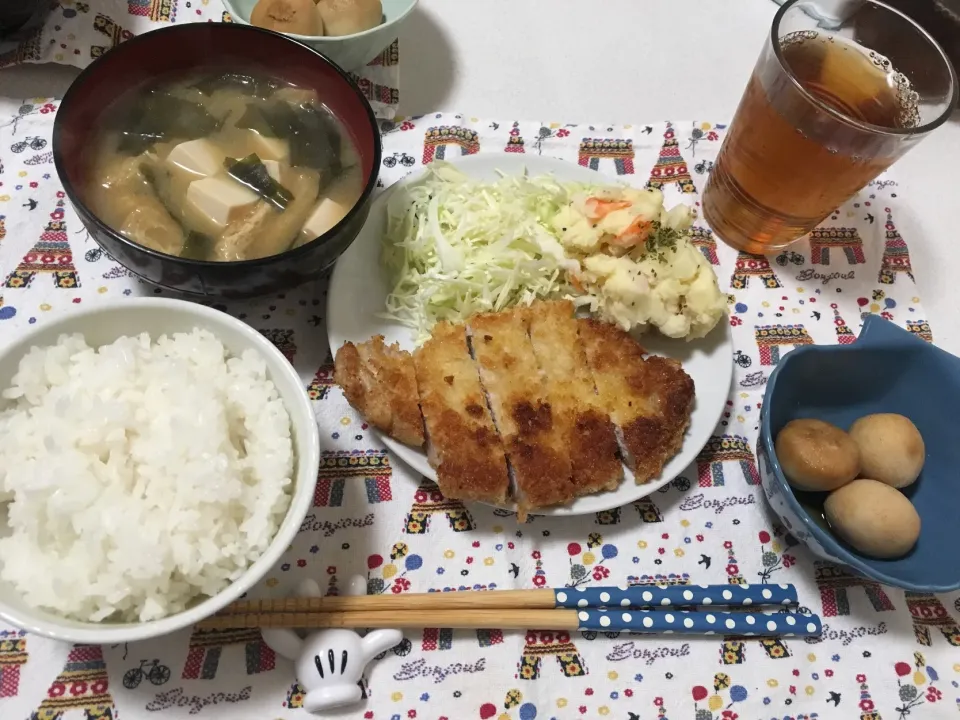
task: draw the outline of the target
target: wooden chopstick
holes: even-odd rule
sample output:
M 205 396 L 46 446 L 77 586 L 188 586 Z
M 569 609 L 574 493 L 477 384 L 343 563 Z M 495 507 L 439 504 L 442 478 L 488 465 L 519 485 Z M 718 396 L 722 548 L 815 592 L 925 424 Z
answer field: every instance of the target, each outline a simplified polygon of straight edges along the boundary
M 487 609 L 314 612 L 285 612 L 215 615 L 200 622 L 197 628 L 205 630 L 252 628 L 285 628 L 308 629 L 333 628 L 398 628 L 405 629 L 431 627 L 470 629 L 494 628 L 508 630 L 544 629 L 561 630 L 581 630 L 700 635 L 714 634 L 768 636 L 790 635 L 803 636 L 819 635 L 822 628 L 819 617 L 792 613 L 767 613 L 671 610 L 591 609 Z
M 306 629 L 329 628 L 422 628 L 426 627 L 524 629 L 531 627 L 541 627 L 553 629 L 575 629 L 578 623 L 577 610 L 518 609 L 509 611 L 501 609 L 459 609 L 453 610 L 415 609 L 399 611 L 276 612 L 222 615 L 213 615 L 197 624 L 199 629 L 231 629 L 265 627 L 276 627 Z
M 695 606 L 738 607 L 773 605 L 792 605 L 797 603 L 796 589 L 791 585 L 728 585 L 641 585 L 625 587 L 612 586 L 572 588 L 412 593 L 357 596 L 329 596 L 317 598 L 290 598 L 263 600 L 239 601 L 227 606 L 216 615 L 234 615 L 290 613 L 385 612 L 440 610 L 535 609 L 614 607 L 626 608 Z
M 302 597 L 234 602 L 221 610 L 217 615 L 230 615 L 256 613 L 325 612 L 383 612 L 430 610 L 511 609 L 554 609 L 556 605 L 553 591 L 548 589 L 530 590 L 506 590 L 412 593 L 353 596 Z

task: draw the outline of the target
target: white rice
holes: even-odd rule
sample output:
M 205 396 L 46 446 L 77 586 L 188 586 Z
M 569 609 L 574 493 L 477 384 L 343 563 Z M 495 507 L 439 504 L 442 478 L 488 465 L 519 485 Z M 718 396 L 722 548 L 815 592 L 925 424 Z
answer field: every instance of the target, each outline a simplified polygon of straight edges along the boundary
M 251 349 L 233 358 L 210 332 L 196 330 L 151 341 L 150 336 L 125 337 L 98 349 L 89 348 L 81 335 L 61 336 L 55 346 L 33 349 L 22 359 L 9 389 L 4 390 L 0 420 L 0 502 L 13 499 L 7 507 L 11 533 L 0 541 L 0 576 L 20 590 L 28 604 L 83 621 L 156 619 L 183 610 L 196 596 L 213 595 L 240 576 L 267 548 L 281 524 L 292 496 L 294 457 L 289 415 L 267 374 L 264 359 Z

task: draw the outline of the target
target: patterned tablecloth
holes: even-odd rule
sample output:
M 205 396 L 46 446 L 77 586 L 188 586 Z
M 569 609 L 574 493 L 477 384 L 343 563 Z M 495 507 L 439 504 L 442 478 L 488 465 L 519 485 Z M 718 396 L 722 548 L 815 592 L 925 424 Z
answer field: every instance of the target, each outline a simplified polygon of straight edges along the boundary
M 257 591 L 279 596 L 309 575 L 331 593 L 342 590 L 352 574 L 366 575 L 371 593 L 598 585 L 602 584 L 791 582 L 799 587 L 802 604 L 825 619 L 824 637 L 808 641 L 729 638 L 678 639 L 597 633 L 466 631 L 432 628 L 408 633 L 404 643 L 368 669 L 368 700 L 342 716 L 380 720 L 535 720 L 589 718 L 694 720 L 940 718 L 960 712 L 960 600 L 905 592 L 872 583 L 815 560 L 778 526 L 762 501 L 754 452 L 764 383 L 782 355 L 798 344 L 853 342 L 864 315 L 877 312 L 931 341 L 897 216 L 906 203 L 895 181 L 882 176 L 798 246 L 773 258 L 745 256 L 717 242 L 702 221 L 695 223 L 695 241 L 729 292 L 737 371 L 727 410 L 696 462 L 659 493 L 616 510 L 574 519 L 536 518 L 520 526 L 513 514 L 445 499 L 434 485 L 393 460 L 334 386 L 324 326 L 326 278 L 277 297 L 220 307 L 259 328 L 295 363 L 316 410 L 324 453 L 314 503 L 296 541 Z M 264 646 L 258 631 L 184 632 L 149 642 L 117 646 L 69 646 L 5 628 L 0 630 L 0 719 L 192 717 L 292 720 L 307 717 L 291 665 Z M 77 305 L 163 293 L 133 278 L 91 241 L 58 185 L 48 146 L 57 101 L 33 98 L 11 108 L 0 129 L 0 342 Z M 615 126 L 485 120 L 443 113 L 385 124 L 382 181 L 386 186 L 427 162 L 485 151 L 553 155 L 640 186 L 662 187 L 669 203 L 697 204 L 726 126 L 698 121 Z

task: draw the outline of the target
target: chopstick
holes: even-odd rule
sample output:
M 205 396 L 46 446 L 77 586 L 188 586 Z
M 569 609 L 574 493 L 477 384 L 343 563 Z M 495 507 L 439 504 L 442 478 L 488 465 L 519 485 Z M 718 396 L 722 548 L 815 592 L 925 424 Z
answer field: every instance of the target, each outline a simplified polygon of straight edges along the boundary
M 770 584 L 748 585 L 652 585 L 516 590 L 441 592 L 355 596 L 331 596 L 316 598 L 291 598 L 234 602 L 218 612 L 217 616 L 228 615 L 287 613 L 354 612 L 507 609 L 537 609 L 615 607 L 625 608 L 698 606 L 737 607 L 798 604 L 798 595 L 795 586 Z
M 215 615 L 200 622 L 198 626 L 202 630 L 274 627 L 307 629 L 330 628 L 399 628 L 403 629 L 433 627 L 472 629 L 494 628 L 508 630 L 544 629 L 563 630 L 628 631 L 637 633 L 703 635 L 721 634 L 764 637 L 775 636 L 812 636 L 821 634 L 822 626 L 819 617 L 792 613 L 770 613 L 670 610 L 590 609 L 485 609 L 374 611 L 288 612 Z
M 799 602 L 795 586 L 770 584 L 750 585 L 727 584 L 723 585 L 652 585 L 569 588 L 560 588 L 548 591 L 553 593 L 556 607 L 574 608 L 611 607 L 722 606 L 731 607 L 741 607 L 771 605 L 794 605 Z
M 790 613 L 732 612 L 715 611 L 709 606 L 742 608 L 795 605 L 799 599 L 793 585 L 649 585 L 468 592 L 432 592 L 416 594 L 292 598 L 235 602 L 197 625 L 201 629 L 276 627 L 308 629 L 325 628 L 420 628 L 425 627 L 523 629 L 534 628 L 693 634 L 738 634 L 762 636 L 789 635 L 807 636 L 821 633 L 820 618 Z M 690 610 L 693 605 L 708 609 Z

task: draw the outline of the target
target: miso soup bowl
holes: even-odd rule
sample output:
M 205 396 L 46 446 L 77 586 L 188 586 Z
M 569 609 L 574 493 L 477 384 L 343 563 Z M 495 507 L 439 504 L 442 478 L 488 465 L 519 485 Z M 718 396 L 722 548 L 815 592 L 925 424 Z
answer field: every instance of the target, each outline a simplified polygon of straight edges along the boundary
M 348 71 L 357 71 L 372 61 L 397 39 L 401 24 L 417 5 L 417 0 L 381 0 L 383 12 L 382 21 L 378 26 L 362 32 L 341 36 L 313 36 L 290 33 L 284 33 L 289 37 L 300 41 L 319 51 Z M 259 0 L 223 0 L 224 5 L 234 22 L 248 24 L 252 11 Z
M 381 160 L 381 142 L 377 123 L 371 107 L 357 86 L 342 69 L 318 51 L 280 34 L 250 26 L 222 23 L 189 23 L 156 30 L 125 41 L 96 60 L 79 75 L 62 99 L 53 130 L 53 152 L 56 169 L 68 197 L 93 239 L 115 260 L 147 282 L 195 296 L 242 298 L 282 292 L 321 275 L 353 241 L 367 218 Z M 91 180 L 89 151 L 96 137 L 96 130 L 109 114 L 111 102 L 122 93 L 165 74 L 191 73 L 205 68 L 269 74 L 303 87 L 313 89 L 340 121 L 357 148 L 365 186 L 356 204 L 337 225 L 321 236 L 294 249 L 260 259 L 232 262 L 216 262 L 187 259 L 161 253 L 132 241 L 104 223 L 83 200 L 82 190 Z
M 818 557 L 876 581 L 915 592 L 942 593 L 960 589 L 960 553 L 952 551 L 960 544 L 960 525 L 957 521 L 957 468 L 960 464 L 960 445 L 956 438 L 956 409 L 960 404 L 960 359 L 876 315 L 868 315 L 857 341 L 846 345 L 803 346 L 790 352 L 778 363 L 768 382 L 762 407 L 758 458 L 762 485 L 769 504 L 789 531 Z M 789 421 L 802 418 L 821 419 L 847 430 L 858 418 L 875 413 L 899 413 L 911 419 L 923 437 L 926 451 L 925 463 L 918 480 L 904 491 L 920 515 L 922 528 L 917 544 L 904 558 L 878 559 L 864 555 L 835 535 L 821 514 L 825 494 L 800 492 L 789 486 L 776 454 L 775 438 Z

